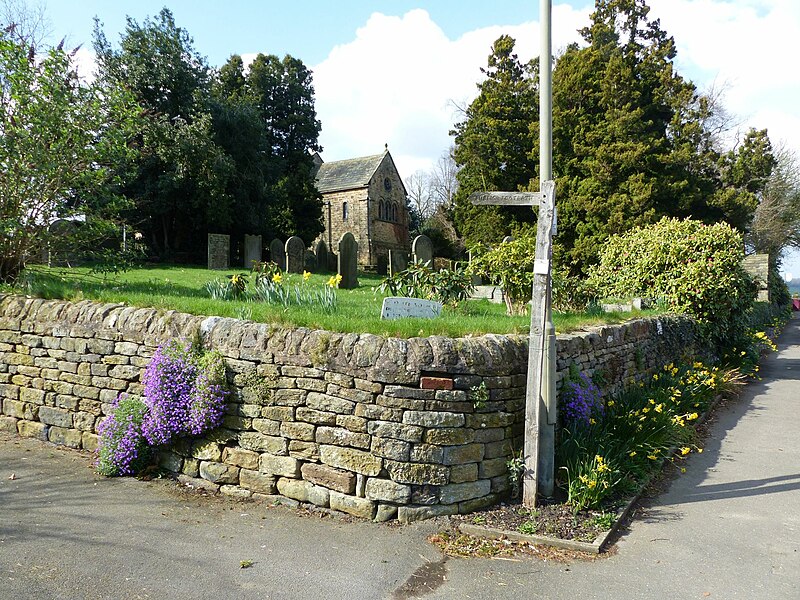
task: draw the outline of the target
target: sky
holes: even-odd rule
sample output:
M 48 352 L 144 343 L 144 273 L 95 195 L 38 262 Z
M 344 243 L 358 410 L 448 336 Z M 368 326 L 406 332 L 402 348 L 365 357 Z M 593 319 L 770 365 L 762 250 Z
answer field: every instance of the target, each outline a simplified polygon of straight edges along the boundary
M 313 71 L 317 114 L 322 124 L 322 158 L 328 161 L 380 153 L 387 144 L 404 179 L 419 169 L 429 169 L 451 144 L 449 130 L 461 118 L 458 109 L 473 100 L 493 41 L 503 33 L 516 38 L 518 56 L 525 62 L 539 53 L 539 0 L 369 0 L 305 0 L 301 2 L 266 0 L 180 0 L 166 1 L 49 0 L 45 4 L 54 39 L 66 38 L 69 46 L 81 45 L 80 58 L 90 65 L 93 18 L 97 16 L 110 43 L 117 45 L 127 15 L 139 22 L 169 6 L 177 23 L 192 35 L 196 49 L 213 66 L 220 66 L 234 52 L 250 59 L 259 52 L 298 57 Z M 767 128 L 774 145 L 784 145 L 800 154 L 800 71 L 795 64 L 800 48 L 800 0 L 650 0 L 651 14 L 677 42 L 677 70 L 703 90 L 722 90 L 725 108 L 738 119 L 742 133 L 750 127 Z M 577 31 L 588 24 L 593 0 L 553 0 L 553 52 L 581 39 Z M 784 271 L 800 278 L 800 253 L 784 259 Z

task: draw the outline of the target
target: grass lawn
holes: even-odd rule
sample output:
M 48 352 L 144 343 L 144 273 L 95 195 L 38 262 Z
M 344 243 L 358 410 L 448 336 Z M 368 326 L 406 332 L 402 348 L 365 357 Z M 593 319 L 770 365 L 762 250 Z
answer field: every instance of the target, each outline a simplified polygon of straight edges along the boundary
M 435 335 L 457 337 L 489 333 L 510 334 L 528 334 L 530 317 L 507 317 L 504 306 L 484 300 L 463 301 L 457 308 L 445 307 L 441 317 L 434 319 L 405 319 L 388 321 L 379 319 L 384 295 L 377 289 L 383 279 L 378 275 L 359 274 L 360 287 L 353 290 L 337 289 L 338 309 L 331 315 L 310 308 L 278 306 L 255 302 L 212 300 L 205 289 L 205 283 L 243 270 L 214 271 L 187 265 L 172 266 L 158 265 L 141 267 L 116 275 L 93 275 L 88 268 L 51 268 L 35 266 L 27 270 L 17 288 L 9 291 L 47 298 L 59 298 L 76 301 L 86 299 L 167 310 L 171 309 L 196 315 L 223 316 L 333 331 L 367 333 L 404 338 Z M 651 311 L 629 313 L 608 313 L 598 316 L 570 313 L 554 313 L 554 321 L 557 332 L 562 333 L 590 325 L 620 322 L 634 317 L 655 314 Z M 305 285 L 324 286 L 331 275 L 313 274 Z M 288 275 L 289 284 L 302 283 L 302 275 Z

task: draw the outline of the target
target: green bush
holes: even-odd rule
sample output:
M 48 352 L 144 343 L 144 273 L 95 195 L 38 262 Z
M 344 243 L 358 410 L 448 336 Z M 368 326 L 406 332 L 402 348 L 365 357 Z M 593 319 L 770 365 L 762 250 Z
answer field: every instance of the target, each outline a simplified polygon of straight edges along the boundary
M 706 225 L 696 220 L 663 219 L 655 224 L 635 229 L 609 239 L 600 257 L 600 264 L 591 269 L 589 282 L 602 297 L 625 297 L 640 296 L 663 301 L 668 309 L 690 315 L 697 321 L 701 335 L 719 351 L 737 345 L 746 331 L 755 293 L 754 283 L 742 266 L 744 248 L 741 235 L 725 223 Z
M 534 267 L 536 240 L 532 234 L 524 234 L 494 248 L 484 251 L 480 248 L 473 248 L 473 258 L 467 269 L 470 274 L 479 276 L 499 285 L 503 289 L 508 315 L 514 315 L 525 314 L 527 305 L 531 299 L 534 273 Z
M 434 300 L 454 306 L 459 302 L 468 299 L 473 287 L 470 277 L 465 269 L 457 265 L 450 269 L 443 269 L 436 271 L 426 264 L 419 262 L 412 262 L 405 270 L 399 271 L 384 279 L 380 287 L 380 291 L 396 296 L 411 297 Z

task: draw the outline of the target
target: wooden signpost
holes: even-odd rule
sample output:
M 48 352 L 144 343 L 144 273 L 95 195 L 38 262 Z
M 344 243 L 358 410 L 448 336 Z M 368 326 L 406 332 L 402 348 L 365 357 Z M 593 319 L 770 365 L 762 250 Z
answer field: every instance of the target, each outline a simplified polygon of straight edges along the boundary
M 470 195 L 470 201 L 477 205 L 490 205 L 539 206 L 532 292 L 531 321 L 526 393 L 525 434 L 524 454 L 525 468 L 523 480 L 523 505 L 535 507 L 538 493 L 547 496 L 552 495 L 554 483 L 554 426 L 556 418 L 555 379 L 555 337 L 550 308 L 552 239 L 555 214 L 555 185 L 553 181 L 544 181 L 539 192 L 478 192 Z

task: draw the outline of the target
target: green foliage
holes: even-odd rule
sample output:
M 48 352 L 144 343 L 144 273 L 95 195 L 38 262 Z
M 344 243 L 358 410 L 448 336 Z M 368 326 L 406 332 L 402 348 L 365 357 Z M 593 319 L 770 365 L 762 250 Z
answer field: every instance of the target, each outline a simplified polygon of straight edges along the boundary
M 504 242 L 494 248 L 481 252 L 482 248 L 478 247 L 473 249 L 473 259 L 468 266 L 468 272 L 500 285 L 503 290 L 507 308 L 507 314 L 512 315 L 521 315 L 526 313 L 527 305 L 531 298 L 534 275 L 533 270 L 534 265 L 536 241 L 534 236 L 529 234 L 523 234 L 509 242 Z
M 457 264 L 451 269 L 434 270 L 429 265 L 418 262 L 412 262 L 405 270 L 396 272 L 384 279 L 379 288 L 381 292 L 388 293 L 394 296 L 413 297 L 434 300 L 454 306 L 459 302 L 467 299 L 473 289 L 471 278 L 465 269 Z
M 522 483 L 525 470 L 525 460 L 521 450 L 518 454 L 514 454 L 506 463 L 506 466 L 511 487 L 511 494 L 512 498 L 516 498 L 520 496 L 522 489 Z
M 741 235 L 724 223 L 709 226 L 696 221 L 665 218 L 656 224 L 636 229 L 608 240 L 600 257 L 600 264 L 591 271 L 590 280 L 602 297 L 627 297 L 638 296 L 663 300 L 670 310 L 690 315 L 698 322 L 701 334 L 718 349 L 734 346 L 746 329 L 755 291 L 754 284 L 742 266 L 743 246 Z
M 479 92 L 465 112 L 465 120 L 456 124 L 451 132 L 455 140 L 454 158 L 460 169 L 457 174 L 458 189 L 455 195 L 455 225 L 468 245 L 496 242 L 523 224 L 533 224 L 535 215 L 530 208 L 498 207 L 474 207 L 467 199 L 472 192 L 487 190 L 515 191 L 528 188 L 533 178 L 536 158 L 531 156 L 531 150 L 537 143 L 538 130 L 530 126 L 537 121 L 538 107 L 535 69 L 531 66 L 523 66 L 514 52 L 515 40 L 504 34 L 495 41 L 486 68 L 480 70 L 486 77 L 478 86 Z
M 128 153 L 134 113 L 130 97 L 122 90 L 102 90 L 96 83 L 84 84 L 79 80 L 74 64 L 75 52 L 65 52 L 61 46 L 44 51 L 33 47 L 15 34 L 15 26 L 0 31 L 0 206 L 0 282 L 14 282 L 27 261 L 57 240 L 68 252 L 100 247 L 116 229 L 115 222 L 121 203 L 115 192 L 115 168 L 124 161 Z M 83 222 L 68 231 L 50 231 L 48 226 L 56 219 L 71 219 L 79 216 Z

